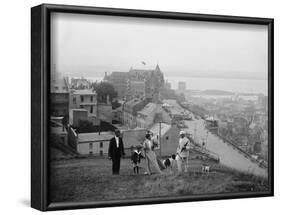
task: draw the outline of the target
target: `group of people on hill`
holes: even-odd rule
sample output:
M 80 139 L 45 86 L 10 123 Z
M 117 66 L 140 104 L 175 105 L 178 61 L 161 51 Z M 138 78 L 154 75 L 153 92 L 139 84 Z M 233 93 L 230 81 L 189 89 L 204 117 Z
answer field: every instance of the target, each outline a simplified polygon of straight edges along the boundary
M 191 143 L 189 139 L 190 133 L 182 131 L 180 131 L 179 136 L 179 140 L 177 148 L 175 154 L 171 155 L 169 158 L 162 160 L 159 159 L 154 151 L 159 147 L 159 142 L 157 137 L 151 132 L 147 131 L 145 135 L 145 139 L 143 143 L 135 148 L 132 153 L 131 158 L 133 165 L 133 170 L 135 174 L 139 174 L 140 164 L 142 158 L 145 158 L 146 162 L 146 170 L 145 174 L 152 175 L 152 166 L 158 174 L 162 174 L 164 169 L 170 169 L 171 171 L 175 171 L 174 167 L 176 163 L 178 173 L 179 172 L 188 172 L 188 163 L 189 151 L 191 147 Z M 124 146 L 120 130 L 115 130 L 115 136 L 110 140 L 108 152 L 109 159 L 113 160 L 112 161 L 112 172 L 114 175 L 118 175 L 120 171 L 120 159 L 125 156 L 124 150 Z

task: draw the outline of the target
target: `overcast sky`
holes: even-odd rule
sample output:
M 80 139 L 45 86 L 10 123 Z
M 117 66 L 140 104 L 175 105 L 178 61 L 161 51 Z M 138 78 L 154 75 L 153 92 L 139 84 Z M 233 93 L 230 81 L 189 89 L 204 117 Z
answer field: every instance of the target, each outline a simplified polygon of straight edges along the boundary
M 160 19 L 111 17 L 107 16 L 55 13 L 52 17 L 51 27 L 52 33 L 51 39 L 52 43 L 52 69 L 56 68 L 56 71 L 72 76 L 96 77 L 103 76 L 104 72 L 121 71 L 129 71 L 130 67 L 137 68 L 154 68 L 158 63 L 165 76 L 212 77 L 235 78 L 267 79 L 267 27 L 256 25 L 211 23 L 194 21 L 158 20 Z M 146 62 L 144 66 L 141 61 Z

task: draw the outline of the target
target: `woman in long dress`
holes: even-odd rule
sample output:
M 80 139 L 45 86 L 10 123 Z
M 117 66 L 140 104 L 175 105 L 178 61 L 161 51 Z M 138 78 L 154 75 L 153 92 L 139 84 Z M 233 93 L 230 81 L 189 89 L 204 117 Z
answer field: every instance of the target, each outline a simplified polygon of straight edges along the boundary
M 153 145 L 153 141 L 151 139 L 151 134 L 147 133 L 145 137 L 145 140 L 143 144 L 144 153 L 146 158 L 147 166 L 147 171 L 150 176 L 151 172 L 151 165 L 156 169 L 157 173 L 161 174 L 162 172 L 159 167 L 154 149 L 156 147 Z

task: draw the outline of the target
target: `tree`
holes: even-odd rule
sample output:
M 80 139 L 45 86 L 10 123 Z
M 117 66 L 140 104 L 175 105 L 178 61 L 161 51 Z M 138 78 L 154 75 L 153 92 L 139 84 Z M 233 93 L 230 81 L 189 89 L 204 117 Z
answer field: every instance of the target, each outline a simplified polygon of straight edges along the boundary
M 79 127 L 76 129 L 77 133 L 87 133 L 98 132 L 111 131 L 115 131 L 117 128 L 113 125 L 107 122 L 103 121 L 100 122 L 100 125 L 93 125 L 93 123 L 86 120 L 81 120 L 79 123 Z
M 101 82 L 94 85 L 94 90 L 96 91 L 97 95 L 98 102 L 101 102 L 106 103 L 107 101 L 107 96 L 109 96 L 109 101 L 112 102 L 113 100 L 113 99 L 117 98 L 117 92 L 114 88 L 113 85 L 107 82 Z

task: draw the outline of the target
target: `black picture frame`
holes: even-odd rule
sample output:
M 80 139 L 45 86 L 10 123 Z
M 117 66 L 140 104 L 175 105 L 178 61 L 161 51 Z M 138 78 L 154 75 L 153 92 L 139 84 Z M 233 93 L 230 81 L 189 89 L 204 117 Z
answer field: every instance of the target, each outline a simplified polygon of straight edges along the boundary
M 61 5 L 44 4 L 31 8 L 31 99 L 31 195 L 31 207 L 43 211 L 66 209 L 91 208 L 132 205 L 151 204 L 180 202 L 210 200 L 227 199 L 274 196 L 274 173 L 273 142 L 274 132 L 273 128 L 274 112 L 273 108 L 274 88 L 274 20 L 270 18 L 259 18 L 198 14 L 171 12 L 153 11 L 107 8 Z M 268 192 L 250 193 L 239 193 L 206 195 L 193 195 L 189 197 L 174 197 L 170 198 L 164 197 L 135 200 L 74 203 L 53 203 L 48 201 L 48 120 L 48 115 L 50 68 L 50 14 L 53 12 L 104 15 L 130 17 L 137 17 L 162 19 L 185 20 L 215 22 L 251 24 L 268 26 L 268 109 L 269 114 L 268 157 L 268 167 L 269 186 L 270 188 Z

